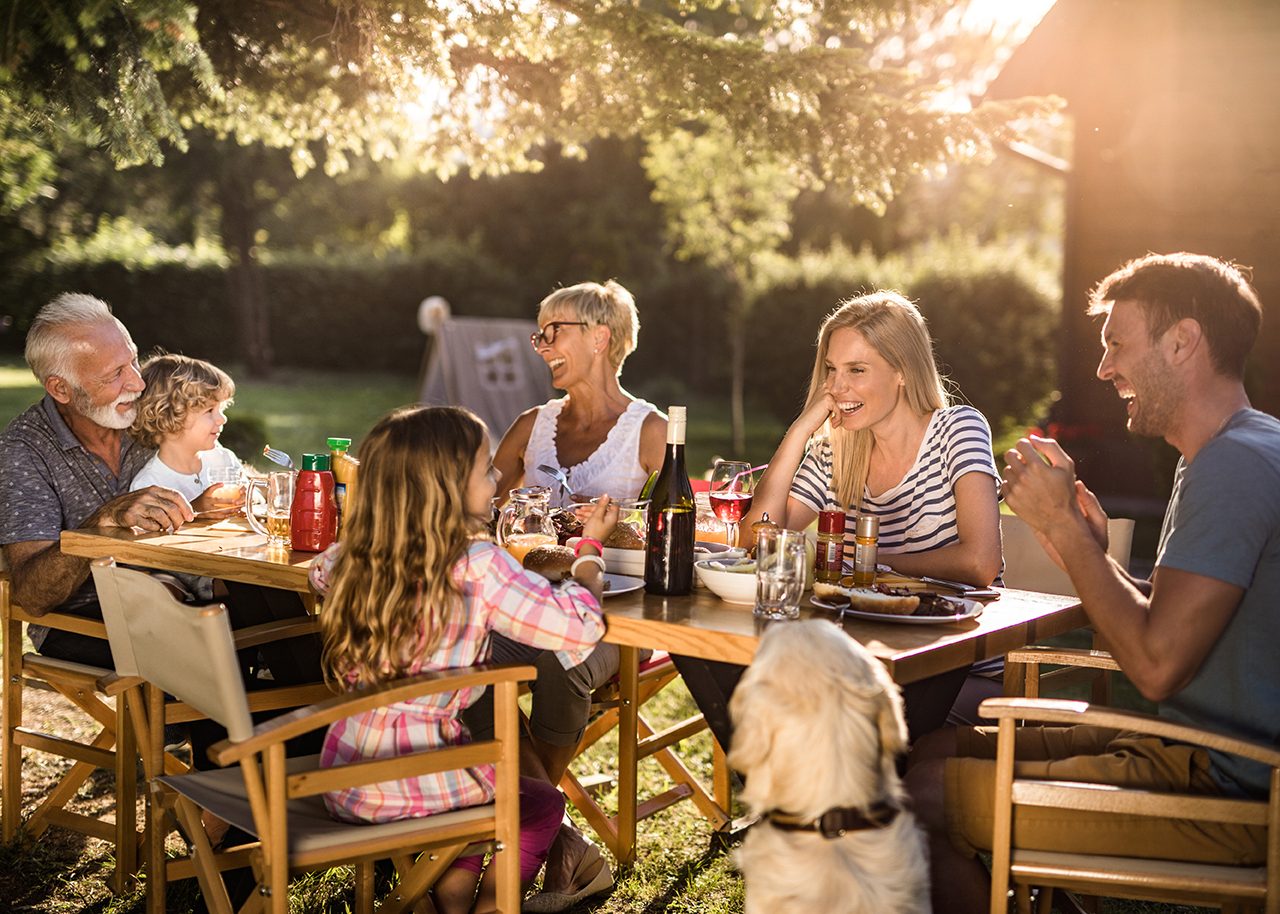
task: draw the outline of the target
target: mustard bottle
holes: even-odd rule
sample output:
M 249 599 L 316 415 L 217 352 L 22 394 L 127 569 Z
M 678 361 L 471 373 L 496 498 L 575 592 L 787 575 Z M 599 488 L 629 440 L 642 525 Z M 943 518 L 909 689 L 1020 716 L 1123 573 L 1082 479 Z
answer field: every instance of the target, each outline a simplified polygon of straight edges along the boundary
M 876 574 L 878 543 L 878 516 L 865 513 L 858 514 L 856 526 L 853 582 L 856 587 L 868 587 L 874 584 Z
M 340 532 L 345 518 L 354 497 L 359 466 L 359 461 L 348 453 L 351 443 L 351 438 L 327 438 L 327 443 L 331 450 L 331 466 L 335 481 L 335 496 L 337 502 Z

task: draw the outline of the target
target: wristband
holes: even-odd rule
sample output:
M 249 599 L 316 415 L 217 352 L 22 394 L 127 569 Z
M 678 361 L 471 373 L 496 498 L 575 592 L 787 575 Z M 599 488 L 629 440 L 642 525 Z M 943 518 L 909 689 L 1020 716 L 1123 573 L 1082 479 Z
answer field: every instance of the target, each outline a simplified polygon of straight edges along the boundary
M 603 544 L 597 539 L 583 536 L 579 538 L 574 546 L 575 556 L 581 556 L 583 547 L 586 546 L 593 546 L 598 554 L 602 555 L 603 551 Z
M 571 576 L 576 578 L 578 573 L 579 567 L 585 564 L 593 564 L 597 566 L 602 574 L 605 572 L 605 562 L 601 556 L 588 554 L 580 556 L 571 564 L 570 571 Z

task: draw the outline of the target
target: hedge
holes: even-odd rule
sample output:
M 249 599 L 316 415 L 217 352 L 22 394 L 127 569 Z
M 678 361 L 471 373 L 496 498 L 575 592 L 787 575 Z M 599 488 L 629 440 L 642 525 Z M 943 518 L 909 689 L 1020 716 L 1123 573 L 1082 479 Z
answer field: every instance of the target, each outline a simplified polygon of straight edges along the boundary
M 1006 250 L 951 245 L 881 259 L 840 249 L 776 261 L 765 278 L 769 290 L 757 301 L 747 330 L 748 402 L 787 422 L 800 408 L 808 384 L 818 325 L 838 303 L 862 291 L 895 287 L 917 301 L 930 323 L 939 360 L 964 399 L 981 409 L 996 427 L 1029 419 L 1054 386 L 1051 335 L 1056 324 L 1056 301 L 1042 277 Z M 456 249 L 446 256 L 410 262 L 335 263 L 331 261 L 263 264 L 262 272 L 277 366 L 415 373 L 425 344 L 415 322 L 418 303 L 429 294 L 444 295 L 460 315 L 532 317 L 538 301 L 547 293 L 475 252 Z M 88 291 L 110 302 L 144 352 L 156 345 L 233 366 L 240 362 L 235 323 L 228 308 L 228 279 L 222 267 L 165 265 L 133 269 L 114 264 L 50 267 L 37 272 L 11 274 L 0 288 L 14 330 L 0 336 L 0 346 L 16 354 L 35 308 L 62 290 Z M 664 404 L 682 396 L 728 396 L 726 316 L 733 293 L 720 276 L 696 265 L 672 263 L 652 276 L 618 278 L 636 294 L 642 322 L 640 345 L 624 367 L 623 382 L 628 388 Z

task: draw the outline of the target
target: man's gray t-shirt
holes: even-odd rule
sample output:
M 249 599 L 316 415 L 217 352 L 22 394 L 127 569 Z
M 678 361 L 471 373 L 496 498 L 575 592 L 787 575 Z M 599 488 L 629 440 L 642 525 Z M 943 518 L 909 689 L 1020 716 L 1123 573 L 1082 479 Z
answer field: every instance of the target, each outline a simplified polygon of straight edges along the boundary
M 1220 580 L 1246 589 L 1232 619 L 1190 683 L 1159 707 L 1162 717 L 1270 745 L 1280 745 L 1280 661 L 1276 652 L 1280 641 L 1280 419 L 1249 408 L 1233 415 L 1218 434 L 1199 451 L 1191 463 L 1179 462 L 1155 564 Z M 1226 792 L 1266 797 L 1270 770 L 1263 765 L 1213 751 L 1213 775 Z
M 114 475 L 104 461 L 84 448 L 58 412 L 55 401 L 48 395 L 13 419 L 0 435 L 0 544 L 39 541 L 59 541 L 61 531 L 82 526 L 87 518 L 106 502 L 129 491 L 129 482 L 154 452 L 135 443 L 126 432 L 122 437 L 119 476 Z M 87 580 L 57 609 L 83 616 L 101 617 L 91 578 Z M 32 625 L 28 630 L 33 643 L 39 650 L 47 629 Z

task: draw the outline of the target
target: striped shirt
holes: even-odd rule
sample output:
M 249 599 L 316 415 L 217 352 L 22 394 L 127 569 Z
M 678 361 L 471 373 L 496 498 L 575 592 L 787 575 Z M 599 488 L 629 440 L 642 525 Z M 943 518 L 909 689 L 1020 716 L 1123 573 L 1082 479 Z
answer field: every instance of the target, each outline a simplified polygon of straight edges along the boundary
M 960 405 L 934 411 L 913 465 L 898 484 L 875 496 L 864 490 L 863 509 L 879 517 L 878 553 L 885 554 L 926 552 L 956 543 L 959 539 L 954 488 L 957 481 L 968 472 L 982 472 L 998 479 L 989 426 L 982 414 L 972 407 Z M 832 450 L 829 440 L 823 439 L 810 449 L 793 480 L 789 495 L 813 511 L 840 510 L 832 479 Z M 851 512 L 846 516 L 845 537 L 847 550 L 853 550 L 857 516 Z
M 417 657 L 406 674 L 471 666 L 488 659 L 490 632 L 499 632 L 513 640 L 555 652 L 565 669 L 581 664 L 606 631 L 599 605 L 588 590 L 573 582 L 555 588 L 543 577 L 525 570 L 507 552 L 489 542 L 476 541 L 454 568 L 454 578 L 463 593 L 463 610 L 448 618 L 443 636 L 432 654 Z M 424 749 L 470 743 L 470 734 L 458 715 L 482 695 L 481 688 L 437 694 L 352 716 L 329 726 L 321 754 L 321 766 L 332 767 L 362 760 L 393 757 Z M 324 800 L 333 817 L 352 822 L 385 822 L 487 803 L 494 797 L 495 771 L 490 764 L 327 793 Z M 333 563 L 341 544 L 334 545 L 314 562 L 310 573 L 312 586 L 322 595 L 328 590 Z

